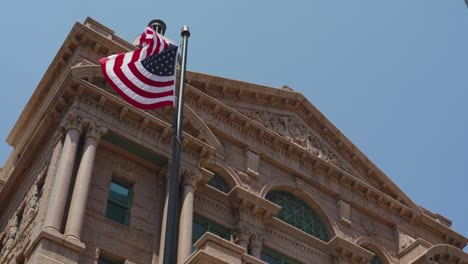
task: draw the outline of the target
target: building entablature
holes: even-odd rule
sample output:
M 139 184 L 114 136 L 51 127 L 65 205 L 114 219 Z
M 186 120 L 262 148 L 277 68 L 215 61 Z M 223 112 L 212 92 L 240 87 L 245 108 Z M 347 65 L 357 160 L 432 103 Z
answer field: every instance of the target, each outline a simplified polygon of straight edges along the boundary
M 166 157 L 170 157 L 170 144 L 172 136 L 172 129 L 171 124 L 166 121 L 161 119 L 154 115 L 142 110 L 134 108 L 129 108 L 123 100 L 85 80 L 75 78 L 72 86 L 76 85 L 79 92 L 79 104 L 85 112 L 92 116 L 98 116 L 102 119 L 110 121 L 107 125 L 110 130 L 136 141 L 146 141 L 145 146 L 149 146 L 160 143 L 164 144 L 168 148 L 154 148 L 153 151 L 163 151 Z M 184 139 L 183 146 L 184 159 L 190 159 L 193 165 L 200 167 L 212 155 L 214 155 L 217 141 L 213 141 L 215 146 L 210 145 L 211 142 L 206 139 L 203 141 L 185 132 L 183 134 Z M 84 66 L 84 68 L 98 68 L 95 66 Z M 72 74 L 81 69 L 73 68 Z M 101 72 L 99 76 L 103 76 Z M 191 112 L 189 108 L 187 112 Z M 108 115 L 104 118 L 104 114 Z

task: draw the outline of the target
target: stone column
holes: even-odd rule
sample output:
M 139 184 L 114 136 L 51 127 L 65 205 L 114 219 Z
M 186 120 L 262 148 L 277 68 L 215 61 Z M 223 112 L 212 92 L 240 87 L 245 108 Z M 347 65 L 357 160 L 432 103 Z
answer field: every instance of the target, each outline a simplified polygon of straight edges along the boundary
M 65 117 L 65 121 L 62 125 L 66 132 L 62 152 L 52 188 L 45 220 L 45 228 L 60 232 L 63 217 L 67 199 L 73 169 L 78 145 L 82 129 L 82 125 L 81 120 L 76 113 L 71 112 Z
M 184 263 L 188 259 L 191 254 L 192 242 L 193 211 L 194 198 L 194 194 L 196 189 L 197 184 L 202 178 L 202 174 L 198 172 L 194 173 L 186 172 L 182 181 L 183 186 L 182 199 L 182 204 L 180 218 L 179 229 L 178 250 L 177 263 Z
M 250 243 L 249 247 L 250 251 L 250 255 L 258 259 L 261 259 L 261 253 L 263 244 L 263 240 L 261 236 L 259 234 L 255 233 L 253 233 L 250 239 Z
M 85 144 L 83 150 L 83 154 L 80 163 L 74 187 L 67 221 L 65 231 L 66 236 L 80 241 L 80 237 L 86 210 L 87 198 L 89 194 L 93 168 L 98 142 L 101 136 L 107 132 L 107 128 L 98 128 L 93 122 L 89 122 L 85 138 L 86 138 Z
M 159 238 L 159 252 L 158 263 L 163 263 L 164 251 L 164 243 L 166 240 L 166 231 L 167 205 L 169 201 L 169 191 L 168 193 L 169 187 L 169 181 L 166 181 L 166 188 L 164 198 L 164 206 L 161 227 L 161 235 Z

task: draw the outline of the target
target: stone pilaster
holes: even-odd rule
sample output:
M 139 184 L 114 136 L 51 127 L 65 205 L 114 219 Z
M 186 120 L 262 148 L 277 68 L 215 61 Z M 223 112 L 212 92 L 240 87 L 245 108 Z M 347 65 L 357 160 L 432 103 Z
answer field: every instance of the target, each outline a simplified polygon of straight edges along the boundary
M 65 131 L 65 137 L 62 152 L 57 171 L 52 188 L 45 220 L 45 228 L 58 232 L 60 231 L 68 194 L 74 164 L 81 133 L 82 133 L 83 124 L 80 117 L 75 112 L 69 112 L 62 123 L 62 127 Z
M 87 198 L 89 194 L 90 187 L 93 168 L 98 142 L 103 134 L 107 133 L 107 129 L 102 127 L 97 127 L 92 121 L 86 121 L 87 127 L 85 138 L 86 138 L 82 156 L 77 174 L 76 181 L 74 187 L 65 231 L 65 235 L 70 238 L 80 241 L 80 236 L 86 209 Z

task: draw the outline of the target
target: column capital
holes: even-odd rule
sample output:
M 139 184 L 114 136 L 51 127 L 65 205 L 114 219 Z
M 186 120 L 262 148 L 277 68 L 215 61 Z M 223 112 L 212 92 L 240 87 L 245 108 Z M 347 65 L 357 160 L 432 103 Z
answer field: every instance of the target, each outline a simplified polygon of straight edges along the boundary
M 262 248 L 263 242 L 263 237 L 257 232 L 252 232 L 250 238 L 250 246 L 251 248 L 254 247 Z
M 261 259 L 261 253 L 263 245 L 263 239 L 262 235 L 258 232 L 252 232 L 250 238 L 250 242 L 249 246 L 250 254 L 254 257 L 258 259 Z
M 192 187 L 194 191 L 195 190 L 200 187 L 205 185 L 213 175 L 213 173 L 209 171 L 202 168 L 198 170 L 192 170 L 187 167 L 183 166 L 181 169 L 181 173 L 183 177 L 182 179 L 182 183 L 185 187 L 187 185 Z
M 79 132 L 81 134 L 83 130 L 84 124 L 82 121 L 82 120 L 79 115 L 75 112 L 73 111 L 69 111 L 64 118 L 61 123 L 61 127 L 67 132 L 71 130 L 75 130 Z
M 247 244 L 249 241 L 249 239 L 251 234 L 250 230 L 242 224 L 239 223 L 233 233 L 234 242 L 237 244 L 241 244 L 243 243 Z
M 107 134 L 108 130 L 106 127 L 99 127 L 92 121 L 88 119 L 86 119 L 82 121 L 84 122 L 82 123 L 86 124 L 86 132 L 85 137 L 88 138 L 93 138 L 97 141 L 99 141 L 101 137 Z

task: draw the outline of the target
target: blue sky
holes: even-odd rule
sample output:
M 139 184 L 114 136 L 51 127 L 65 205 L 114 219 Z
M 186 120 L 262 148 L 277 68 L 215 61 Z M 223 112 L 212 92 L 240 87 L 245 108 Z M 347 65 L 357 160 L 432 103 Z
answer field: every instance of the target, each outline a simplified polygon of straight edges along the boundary
M 0 10 L 1 59 L 0 66 L 2 101 L 0 105 L 0 164 L 4 163 L 12 149 L 4 141 L 42 76 L 75 22 L 90 16 L 111 28 L 120 36 L 129 41 L 140 32 L 151 18 L 163 18 L 168 25 L 166 36 L 178 41 L 181 25 L 188 24 L 191 30 L 188 64 L 190 70 L 276 87 L 287 85 L 302 93 L 406 193 L 417 203 L 452 220 L 454 229 L 468 237 L 468 179 L 467 174 L 468 152 L 468 11 L 463 0 L 391 0 L 383 1 L 367 0 L 341 1 L 331 0 L 301 1 L 204 1 L 139 1 L 138 7 L 134 2 L 84 0 L 76 2 L 52 0 L 48 1 L 4 1 Z

